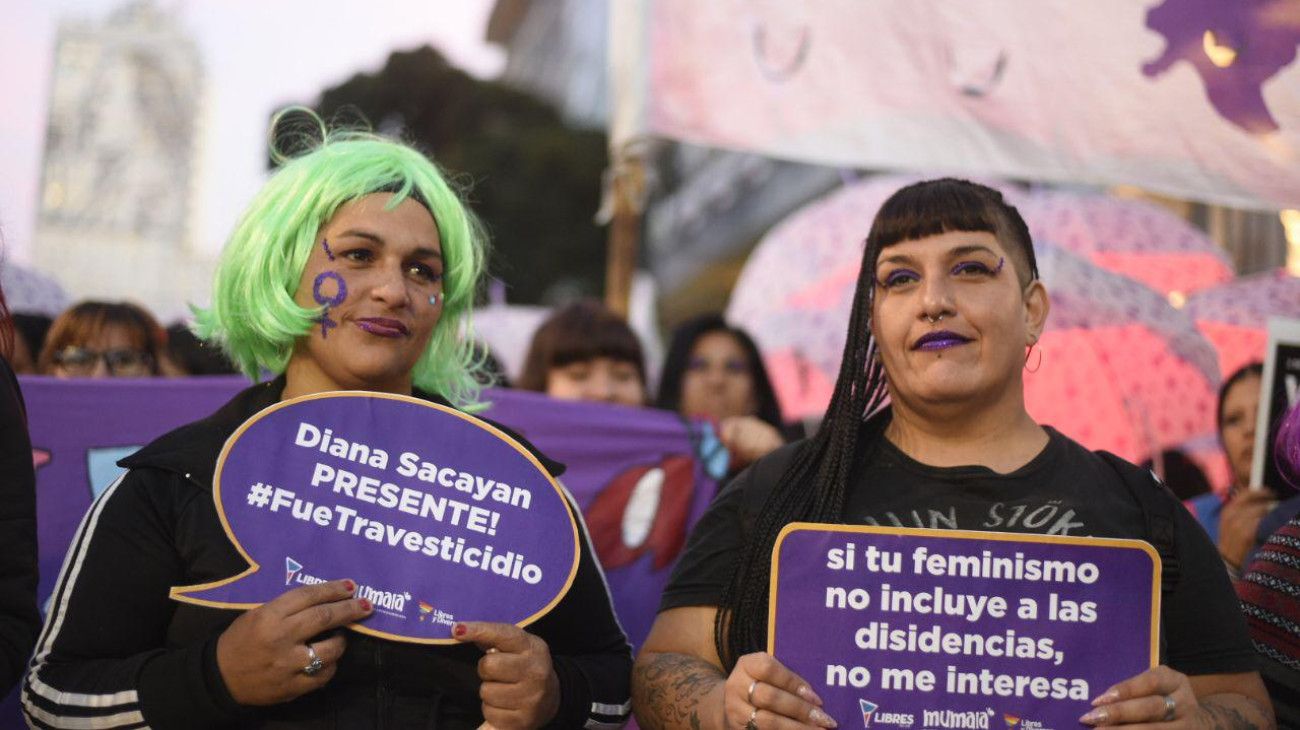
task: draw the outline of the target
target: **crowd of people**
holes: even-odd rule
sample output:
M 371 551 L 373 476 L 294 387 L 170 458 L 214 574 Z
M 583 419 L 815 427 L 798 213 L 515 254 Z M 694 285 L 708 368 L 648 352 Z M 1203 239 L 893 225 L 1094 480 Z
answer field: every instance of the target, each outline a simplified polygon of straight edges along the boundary
M 8 571 L 0 584 L 0 643 L 9 687 L 21 680 L 23 710 L 33 727 L 473 728 L 616 727 L 634 711 L 642 728 L 836 728 L 809 682 L 766 652 L 770 555 L 778 533 L 792 521 L 879 525 L 888 512 L 951 504 L 961 529 L 977 529 L 990 504 L 1068 503 L 1086 536 L 1147 539 L 1178 559 L 1180 574 L 1161 596 L 1161 664 L 1099 694 L 1082 724 L 1263 728 L 1300 722 L 1295 692 L 1300 640 L 1268 617 L 1296 621 L 1297 570 L 1278 571 L 1300 531 L 1300 504 L 1248 483 L 1261 374 L 1254 365 L 1224 381 L 1217 424 L 1235 484 L 1225 497 L 1185 494 L 1196 516 L 1144 469 L 1082 447 L 1025 411 L 1022 370 L 1050 315 L 1050 295 L 1038 276 L 1032 240 L 1018 212 L 990 187 L 948 178 L 902 188 L 884 204 L 867 236 L 839 378 L 821 426 L 806 437 L 784 421 L 755 340 L 714 313 L 677 327 L 653 394 L 640 341 L 623 320 L 593 300 L 561 306 L 538 328 L 514 386 L 556 398 L 665 409 L 711 422 L 730 456 L 730 472 L 675 568 L 654 627 L 635 659 L 615 616 L 599 564 L 584 538 L 574 585 L 550 613 L 527 628 L 463 620 L 453 630 L 458 646 L 418 646 L 340 630 L 375 610 L 347 579 L 294 588 L 259 608 L 238 612 L 172 602 L 170 587 L 221 580 L 246 568 L 223 531 L 210 493 L 221 445 L 247 418 L 279 400 L 338 389 L 398 393 L 461 409 L 475 405 L 485 384 L 506 384 L 481 346 L 460 337 L 484 267 L 484 234 L 460 195 L 419 151 L 377 135 L 337 132 L 282 165 L 256 196 L 222 252 L 211 301 L 193 327 L 164 330 L 146 311 L 130 303 L 82 302 L 49 322 L 4 314 L 4 346 L 14 371 L 75 378 L 243 372 L 255 382 L 216 413 L 163 436 L 122 462 L 129 470 L 96 501 L 75 539 L 41 629 L 35 602 L 34 485 L 21 391 L 7 364 L 0 376 L 0 458 L 8 478 L 0 519 Z M 1143 514 L 1152 505 L 1172 516 L 1173 538 L 1149 535 Z M 321 302 L 318 282 L 327 273 L 346 282 L 346 294 Z M 521 439 L 553 475 L 563 469 Z M 1162 454 L 1157 472 L 1178 460 Z
M 219 349 L 197 338 L 185 323 L 177 323 L 165 329 L 161 327 L 155 317 L 142 306 L 129 302 L 88 301 L 78 302 L 53 319 L 40 314 L 15 312 L 10 317 L 14 334 L 6 354 L 15 373 L 49 375 L 64 378 L 142 377 L 236 374 L 236 370 Z

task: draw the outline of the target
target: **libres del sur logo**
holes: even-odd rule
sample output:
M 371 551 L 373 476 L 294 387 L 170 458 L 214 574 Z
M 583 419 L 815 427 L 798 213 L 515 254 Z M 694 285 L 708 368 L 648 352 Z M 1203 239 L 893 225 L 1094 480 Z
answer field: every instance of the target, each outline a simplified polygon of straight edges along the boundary
M 878 705 L 867 700 L 863 699 L 859 699 L 860 708 L 863 716 L 864 727 L 870 728 L 872 716 L 878 708 Z
M 397 618 L 405 619 L 407 605 L 414 600 L 410 592 L 380 590 L 366 585 L 358 585 L 355 592 L 356 597 L 370 600 L 376 610 Z M 303 564 L 290 556 L 285 556 L 285 585 L 299 584 L 310 585 L 326 582 L 326 579 L 305 573 Z M 437 608 L 432 604 L 423 600 L 417 600 L 418 619 L 421 623 L 428 621 L 432 624 L 451 625 L 455 623 L 454 616 Z

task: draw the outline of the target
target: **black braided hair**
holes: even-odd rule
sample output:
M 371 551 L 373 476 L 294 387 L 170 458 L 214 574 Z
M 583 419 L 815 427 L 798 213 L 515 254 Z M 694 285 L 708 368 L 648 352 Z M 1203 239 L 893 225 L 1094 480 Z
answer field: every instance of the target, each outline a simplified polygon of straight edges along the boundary
M 992 233 L 1010 254 L 1023 288 L 1039 277 L 1029 230 L 1016 209 L 1005 202 L 998 190 L 964 180 L 945 178 L 908 185 L 895 192 L 881 207 L 868 234 L 853 299 L 848 332 L 834 391 L 819 431 L 799 448 L 791 463 L 759 511 L 720 599 L 714 627 L 715 646 L 724 665 L 729 671 L 741 655 L 765 649 L 767 626 L 771 553 L 778 533 L 790 522 L 841 523 L 862 424 L 884 405 L 888 392 L 887 379 L 869 328 L 875 284 L 875 266 L 883 248 L 908 240 L 914 240 L 953 231 L 982 231 Z

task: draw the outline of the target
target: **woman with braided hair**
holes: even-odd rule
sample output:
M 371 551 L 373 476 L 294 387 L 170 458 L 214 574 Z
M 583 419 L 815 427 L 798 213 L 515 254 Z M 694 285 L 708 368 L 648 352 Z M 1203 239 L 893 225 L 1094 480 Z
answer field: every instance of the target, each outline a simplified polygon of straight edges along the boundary
M 1033 421 L 1024 406 L 1023 368 L 1044 327 L 1050 306 L 1025 222 L 996 190 L 965 181 L 942 178 L 899 189 L 881 208 L 867 238 L 838 380 L 820 431 L 808 440 L 786 446 L 759 460 L 723 490 L 695 529 L 662 599 L 659 615 L 638 657 L 633 676 L 633 708 L 642 727 L 768 730 L 837 727 L 808 683 L 765 651 L 771 551 L 780 529 L 794 521 L 982 530 L 1140 539 L 1147 535 L 1143 507 L 1128 484 L 1159 486 L 1136 467 L 1112 461 Z M 1104 691 L 1080 722 L 1095 726 L 1151 723 L 1164 727 L 1273 727 L 1273 717 L 1229 582 L 1213 547 L 1192 518 L 1175 504 L 1177 553 L 1182 576 L 1162 601 L 1163 664 Z M 1050 503 L 1056 515 L 1044 521 L 1019 518 Z M 1163 489 L 1157 498 L 1175 500 Z

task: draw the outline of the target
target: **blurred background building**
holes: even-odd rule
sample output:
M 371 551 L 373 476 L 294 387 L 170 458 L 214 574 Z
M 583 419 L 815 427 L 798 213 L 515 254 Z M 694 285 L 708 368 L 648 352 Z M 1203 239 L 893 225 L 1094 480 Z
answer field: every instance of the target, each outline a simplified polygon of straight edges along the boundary
M 104 22 L 68 21 L 61 24 L 56 43 L 33 261 L 78 298 L 133 299 L 167 318 L 183 315 L 186 302 L 203 297 L 209 286 L 210 260 L 196 253 L 192 244 L 193 194 L 196 174 L 198 125 L 201 118 L 204 76 L 197 47 L 172 14 L 148 0 L 136 0 L 117 9 Z

